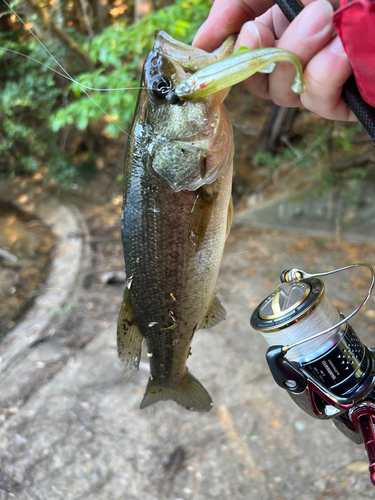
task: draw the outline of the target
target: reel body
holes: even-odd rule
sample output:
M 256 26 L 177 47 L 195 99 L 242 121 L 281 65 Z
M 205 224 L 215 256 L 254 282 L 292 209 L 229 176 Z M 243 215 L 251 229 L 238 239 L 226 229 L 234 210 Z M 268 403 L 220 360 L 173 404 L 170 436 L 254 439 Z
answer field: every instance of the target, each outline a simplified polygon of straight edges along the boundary
M 375 484 L 375 393 L 375 352 L 363 344 L 347 320 L 355 314 L 368 299 L 374 285 L 375 277 L 371 266 L 366 265 L 372 272 L 372 283 L 366 298 L 356 310 L 346 318 L 336 310 L 327 296 L 323 281 L 317 277 L 346 269 L 345 268 L 317 275 L 311 275 L 296 269 L 284 271 L 281 275 L 281 283 L 275 291 L 260 303 L 253 313 L 250 322 L 252 327 L 260 332 L 270 346 L 267 352 L 266 359 L 272 374 L 277 384 L 286 390 L 295 403 L 309 415 L 318 419 L 332 419 L 338 429 L 356 444 L 364 443 L 369 457 L 371 480 Z

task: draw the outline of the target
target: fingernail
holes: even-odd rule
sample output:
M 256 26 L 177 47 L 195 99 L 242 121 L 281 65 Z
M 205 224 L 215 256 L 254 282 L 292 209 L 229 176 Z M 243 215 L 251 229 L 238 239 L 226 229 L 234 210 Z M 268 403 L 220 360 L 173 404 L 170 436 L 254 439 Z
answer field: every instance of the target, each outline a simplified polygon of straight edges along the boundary
M 330 3 L 325 0 L 316 0 L 303 9 L 300 20 L 297 26 L 296 30 L 302 37 L 310 37 L 319 33 L 328 26 L 331 26 L 333 9 Z
M 255 22 L 249 21 L 242 27 L 246 29 L 247 33 L 246 42 L 246 47 L 257 49 L 257 48 L 261 48 L 261 39 L 258 27 L 257 26 Z
M 340 39 L 337 35 L 333 40 L 330 45 L 330 50 L 334 53 L 340 56 L 346 55 L 344 48 Z

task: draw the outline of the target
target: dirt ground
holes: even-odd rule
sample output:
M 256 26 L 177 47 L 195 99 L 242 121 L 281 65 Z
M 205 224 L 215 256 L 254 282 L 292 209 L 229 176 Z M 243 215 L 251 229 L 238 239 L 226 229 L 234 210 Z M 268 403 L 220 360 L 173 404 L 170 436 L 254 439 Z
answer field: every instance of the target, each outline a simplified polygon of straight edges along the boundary
M 53 249 L 53 236 L 47 226 L 36 221 L 31 215 L 16 209 L 13 205 L 0 202 L 0 340 L 4 337 L 7 332 L 13 329 L 15 325 L 30 306 L 37 290 L 42 287 L 47 278 Z
M 256 305 L 277 287 L 280 271 L 292 266 L 321 271 L 360 261 L 373 263 L 375 244 L 343 242 L 322 237 L 235 225 L 228 239 L 216 289 L 227 310 L 227 320 L 211 330 L 197 332 L 192 343 L 192 355 L 188 361 L 189 370 L 208 388 L 215 405 L 209 413 L 201 414 L 187 411 L 172 402 L 163 402 L 141 411 L 139 406 L 148 378 L 148 358 L 144 352 L 139 371 L 127 371 L 117 358 L 115 334 L 117 315 L 124 285 L 123 262 L 119 225 L 121 191 L 101 190 L 99 203 L 93 194 L 60 194 L 60 203 L 79 209 L 84 229 L 80 239 L 87 250 L 69 294 L 39 338 L 24 346 L 0 376 L 0 499 L 39 500 L 133 500 L 137 499 L 210 500 L 254 499 L 269 500 L 363 500 L 375 497 L 368 475 L 364 448 L 353 444 L 328 421 L 322 422 L 308 417 L 272 379 L 265 361 L 266 344 L 261 336 L 250 328 L 249 318 Z M 327 278 L 328 293 L 336 307 L 347 313 L 357 306 L 368 285 L 368 276 L 360 271 Z M 374 298 L 352 322 L 360 337 L 367 345 L 373 345 L 375 305 Z

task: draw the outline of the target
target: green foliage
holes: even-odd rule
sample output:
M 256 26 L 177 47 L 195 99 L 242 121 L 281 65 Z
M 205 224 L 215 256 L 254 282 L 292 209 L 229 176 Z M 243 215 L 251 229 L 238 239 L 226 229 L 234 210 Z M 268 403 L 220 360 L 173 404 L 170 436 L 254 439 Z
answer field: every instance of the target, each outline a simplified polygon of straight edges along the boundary
M 279 153 L 275 155 L 271 153 L 261 153 L 254 155 L 253 160 L 256 165 L 268 167 L 271 170 L 275 170 L 281 167 L 286 168 L 308 168 L 314 166 L 314 170 L 318 170 L 319 166 L 326 162 L 329 155 L 328 149 L 328 143 L 332 135 L 332 127 L 329 125 L 318 128 L 315 132 L 314 138 L 308 137 L 302 137 L 297 143 L 291 144 L 288 141 L 285 146 Z
M 355 142 L 359 134 L 363 133 L 361 125 L 357 123 L 340 124 L 340 123 L 327 122 L 322 126 L 313 128 L 311 133 L 296 140 L 291 144 L 287 139 L 285 146 L 277 154 L 265 153 L 256 154 L 253 159 L 254 163 L 268 170 L 269 175 L 277 174 L 283 171 L 299 168 L 306 169 L 310 176 L 318 182 L 317 192 L 322 196 L 336 188 L 340 189 L 340 195 L 348 206 L 355 205 L 360 196 L 360 191 L 363 187 L 363 180 L 368 174 L 368 164 L 361 165 L 360 154 L 356 154 Z
M 51 66 L 62 72 L 41 45 L 35 39 L 30 37 L 20 23 L 14 22 L 8 30 L 0 33 L 0 70 L 2 77 L 0 81 L 0 177 L 32 174 L 47 166 L 47 180 L 51 178 L 61 184 L 70 184 L 77 170 L 59 149 L 59 142 L 70 126 L 84 131 L 89 125 L 104 119 L 106 136 L 115 138 L 131 122 L 138 90 L 98 92 L 89 91 L 91 101 L 78 84 L 68 84 L 63 88 L 60 77 L 56 78 L 54 73 L 44 65 Z M 179 0 L 173 5 L 153 12 L 135 25 L 125 25 L 124 21 L 116 25 L 110 25 L 92 39 L 90 45 L 85 47 L 95 64 L 95 70 L 74 77 L 81 83 L 90 87 L 109 89 L 138 87 L 142 64 L 153 43 L 155 29 L 164 29 L 174 38 L 190 43 L 196 31 L 208 14 L 210 2 L 206 0 Z M 69 55 L 59 42 L 43 36 L 43 43 L 64 68 L 71 62 Z M 74 28 L 64 28 L 72 38 L 82 45 L 83 36 Z M 43 7 L 49 9 L 48 3 Z M 25 54 L 27 58 L 16 53 Z M 16 7 L 17 1 L 11 4 Z
M 69 181 L 74 172 L 67 162 L 61 156 L 57 143 L 57 136 L 46 126 L 50 116 L 56 106 L 61 100 L 62 90 L 56 87 L 53 77 L 53 73 L 48 69 L 36 64 L 32 59 L 24 58 L 11 51 L 23 53 L 45 64 L 49 64 L 47 52 L 34 40 L 18 40 L 15 32 L 0 33 L 0 67 L 2 74 L 7 76 L 0 80 L 0 177 L 34 173 L 44 164 L 52 164 L 53 177 L 59 181 Z
M 280 166 L 282 160 L 279 155 L 275 155 L 269 152 L 262 152 L 264 153 L 259 153 L 254 155 L 253 159 L 253 163 L 258 166 L 263 166 L 268 167 L 273 170 Z
M 335 144 L 339 146 L 347 152 L 352 154 L 353 150 L 352 142 L 354 137 L 357 133 L 362 131 L 362 126 L 358 123 L 352 123 L 347 125 L 343 124 L 340 127 L 339 133 L 335 135 L 333 140 Z
M 186 43 L 191 43 L 195 32 L 207 16 L 211 4 L 211 0 L 177 0 L 173 5 L 154 11 L 135 25 L 127 24 L 123 21 L 109 26 L 92 38 L 89 45 L 84 46 L 82 34 L 75 28 L 79 23 L 73 23 L 71 29 L 64 28 L 71 37 L 86 49 L 95 65 L 95 70 L 76 75 L 76 80 L 90 88 L 115 89 L 130 89 L 99 92 L 87 90 L 88 96 L 78 84 L 65 83 L 43 64 L 56 67 L 45 49 L 16 21 L 9 22 L 9 30 L 0 33 L 0 177 L 38 172 L 43 167 L 47 167 L 49 177 L 62 184 L 70 184 L 77 170 L 60 150 L 59 142 L 68 129 L 86 130 L 88 126 L 100 122 L 108 137 L 115 138 L 130 125 L 134 110 L 142 65 L 153 44 L 154 32 L 158 29 L 165 30 L 174 38 Z M 312 168 L 317 177 L 332 185 L 337 182 L 337 174 L 326 167 L 330 146 L 335 145 L 349 153 L 353 152 L 352 140 L 361 126 L 344 125 L 332 133 L 332 127 L 328 126 L 316 130 L 314 136 L 302 138 L 298 143 L 288 144 L 279 155 L 261 154 L 255 156 L 255 162 L 273 171 L 279 168 Z M 70 56 L 59 42 L 51 40 L 49 44 L 42 26 L 43 42 L 54 56 L 64 67 L 72 62 Z M 350 171 L 353 179 L 363 177 L 366 170 L 357 168 Z M 91 140 L 101 127 L 89 129 Z M 52 12 L 52 2 L 48 2 L 42 7 Z M 26 54 L 30 59 L 19 56 L 16 52 Z M 162 5 L 164 0 L 158 0 L 155 5 Z M 12 2 L 13 7 L 21 2 Z M 88 162 L 94 163 L 92 156 Z
M 65 108 L 60 109 L 51 117 L 51 129 L 56 131 L 65 126 L 74 124 L 78 129 L 82 130 L 86 128 L 89 122 L 93 123 L 99 121 L 107 112 L 105 132 L 109 137 L 117 137 L 123 128 L 128 127 L 131 122 L 137 97 L 142 64 L 153 44 L 154 32 L 159 29 L 167 31 L 172 37 L 187 43 L 191 43 L 196 31 L 208 15 L 210 4 L 207 0 L 179 0 L 174 5 L 153 12 L 134 25 L 127 26 L 123 23 L 107 27 L 101 34 L 94 37 L 87 49 L 97 68 L 92 72 L 82 74 L 76 79 L 82 84 L 92 88 L 113 89 L 119 88 L 135 90 L 117 90 L 102 92 L 90 92 L 90 100 L 79 85 L 73 83 L 70 87 L 76 99 Z

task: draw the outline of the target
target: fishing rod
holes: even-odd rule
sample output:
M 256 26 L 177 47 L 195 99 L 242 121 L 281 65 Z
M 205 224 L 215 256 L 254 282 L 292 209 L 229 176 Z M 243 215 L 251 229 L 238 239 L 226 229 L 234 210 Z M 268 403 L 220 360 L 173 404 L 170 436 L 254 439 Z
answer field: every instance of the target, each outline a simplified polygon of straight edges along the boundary
M 342 97 L 370 137 L 371 141 L 375 144 L 375 108 L 374 108 L 364 101 L 358 89 L 356 81 L 352 74 L 343 86 Z M 289 22 L 292 22 L 297 15 L 303 10 L 303 6 L 296 0 L 275 0 L 275 2 L 279 7 Z
M 295 403 L 309 415 L 320 420 L 332 419 L 336 427 L 346 436 L 356 444 L 364 444 L 368 457 L 371 482 L 375 486 L 375 349 L 367 347 L 360 339 L 348 321 L 355 315 L 368 300 L 374 287 L 375 279 L 374 269 L 369 264 L 355 264 L 323 273 L 311 274 L 299 269 L 284 270 L 280 277 L 281 283 L 276 290 L 260 303 L 253 313 L 250 320 L 251 326 L 260 332 L 270 346 L 266 355 L 268 365 L 276 383 L 288 392 Z M 363 302 L 346 318 L 332 304 L 325 291 L 325 284 L 320 278 L 356 267 L 367 267 L 371 273 L 371 283 Z M 371 141 L 375 143 L 375 109 L 364 101 L 358 89 L 353 74 L 343 86 L 342 97 L 356 116 L 370 137 Z M 304 8 L 297 0 L 275 0 L 290 23 Z
M 375 349 L 367 347 L 360 339 L 348 321 L 355 315 L 368 300 L 374 287 L 375 279 L 374 269 L 369 264 L 354 264 L 345 267 L 322 273 L 310 274 L 300 269 L 285 270 L 280 277 L 281 282 L 277 289 L 261 302 L 251 316 L 250 323 L 253 328 L 259 331 L 270 346 L 266 355 L 268 365 L 276 383 L 288 392 L 295 403 L 309 415 L 320 420 L 332 419 L 337 428 L 346 436 L 357 444 L 364 444 L 368 457 L 371 482 L 375 484 Z M 371 282 L 365 297 L 360 305 L 346 317 L 335 308 L 326 293 L 322 277 L 359 267 L 366 267 L 371 273 Z

